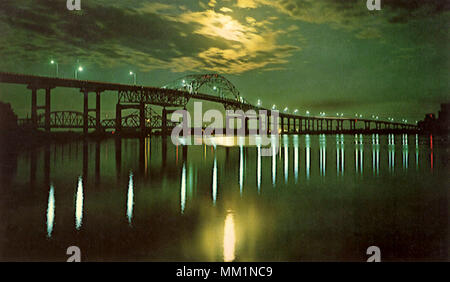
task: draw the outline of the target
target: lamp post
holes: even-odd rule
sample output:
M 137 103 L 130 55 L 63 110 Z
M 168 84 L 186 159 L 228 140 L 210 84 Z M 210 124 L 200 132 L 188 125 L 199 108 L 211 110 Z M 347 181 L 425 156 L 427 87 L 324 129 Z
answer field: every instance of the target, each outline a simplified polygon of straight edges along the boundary
M 54 60 L 51 60 L 50 63 L 55 65 L 56 67 L 56 77 L 60 76 L 59 75 L 59 67 L 58 63 Z
M 78 72 L 82 72 L 83 71 L 83 67 L 82 66 L 78 66 L 75 70 L 75 79 L 78 79 Z
M 134 85 L 136 85 L 136 73 L 135 73 L 132 71 L 130 71 L 129 74 L 131 76 L 133 76 L 134 80 Z

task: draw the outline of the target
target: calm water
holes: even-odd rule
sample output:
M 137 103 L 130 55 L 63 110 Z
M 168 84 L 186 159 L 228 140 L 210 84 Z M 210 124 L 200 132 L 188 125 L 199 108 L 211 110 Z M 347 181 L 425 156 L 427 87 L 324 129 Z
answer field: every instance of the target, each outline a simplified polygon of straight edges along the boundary
M 173 146 L 169 138 L 165 143 L 161 138 L 110 140 L 53 144 L 30 151 L 20 152 L 11 160 L 2 160 L 2 181 L 0 185 L 0 212 L 2 219 L 0 230 L 0 260 L 39 260 L 66 261 L 66 248 L 79 245 L 83 261 L 290 261 L 367 260 L 366 249 L 373 244 L 381 249 L 382 260 L 448 260 L 448 148 L 429 136 L 340 136 L 302 136 L 282 136 L 279 154 L 274 157 L 261 157 L 258 147 L 237 145 L 237 140 L 216 139 L 219 146 Z

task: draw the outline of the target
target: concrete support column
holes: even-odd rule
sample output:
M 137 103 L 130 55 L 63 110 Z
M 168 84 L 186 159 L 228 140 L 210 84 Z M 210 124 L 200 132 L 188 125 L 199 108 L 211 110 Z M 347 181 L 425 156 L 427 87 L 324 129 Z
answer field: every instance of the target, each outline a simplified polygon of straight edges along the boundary
M 101 113 L 101 94 L 98 90 L 96 93 L 96 127 L 97 131 L 100 131 L 101 129 L 101 117 L 100 119 Z
M 86 134 L 88 133 L 88 115 L 89 111 L 88 104 L 88 93 L 89 93 L 87 89 L 84 89 L 83 92 L 84 107 L 83 108 L 83 133 Z
M 118 104 L 120 103 L 116 104 L 116 132 L 120 133 L 122 129 L 122 108 L 120 104 Z
M 32 88 L 31 105 L 31 118 L 32 124 L 34 128 L 37 128 L 38 124 L 37 123 L 37 90 L 36 88 Z
M 140 127 L 141 135 L 145 135 L 146 131 L 146 122 L 145 109 L 145 105 L 142 101 L 140 104 Z
M 166 136 L 167 130 L 167 112 L 166 108 L 163 108 L 162 113 L 162 135 L 165 136 Z
M 46 88 L 45 99 L 45 130 L 46 132 L 50 132 L 50 115 L 51 105 L 50 107 L 51 101 L 51 90 L 50 88 Z

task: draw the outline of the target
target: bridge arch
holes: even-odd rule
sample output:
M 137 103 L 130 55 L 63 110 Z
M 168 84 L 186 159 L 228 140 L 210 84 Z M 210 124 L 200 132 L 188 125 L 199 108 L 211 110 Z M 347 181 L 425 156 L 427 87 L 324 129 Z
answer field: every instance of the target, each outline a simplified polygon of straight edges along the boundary
M 237 100 L 236 101 L 240 102 L 244 102 L 244 98 L 240 94 L 238 90 L 228 79 L 223 76 L 219 74 L 213 73 L 208 74 L 195 74 L 189 75 L 179 78 L 164 86 L 163 88 L 179 90 L 188 92 L 192 94 L 196 94 L 199 93 L 200 89 L 208 89 L 212 93 L 221 98 Z

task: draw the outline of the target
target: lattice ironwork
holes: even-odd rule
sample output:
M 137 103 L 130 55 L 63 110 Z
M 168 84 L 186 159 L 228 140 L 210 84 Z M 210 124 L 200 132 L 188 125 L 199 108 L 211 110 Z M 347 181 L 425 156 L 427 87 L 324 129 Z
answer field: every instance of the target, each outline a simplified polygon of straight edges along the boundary
M 185 107 L 189 101 L 190 97 L 189 93 L 170 89 L 154 88 L 138 88 L 130 90 L 118 90 L 118 99 L 119 103 L 141 103 L 157 105 L 167 107 Z
M 83 117 L 83 113 L 74 111 L 55 111 L 50 113 L 50 128 L 83 128 L 84 121 Z M 39 127 L 45 127 L 45 113 L 38 116 L 37 123 Z M 91 116 L 88 116 L 88 128 L 95 128 L 96 119 Z
M 162 116 L 155 111 L 149 107 L 146 107 L 145 112 L 146 110 L 145 116 L 146 128 L 155 129 L 162 129 Z M 140 117 L 139 112 L 135 112 L 137 113 L 132 113 L 126 116 L 122 117 L 122 128 L 140 128 Z M 101 122 L 103 128 L 116 128 L 116 119 L 106 119 Z M 169 120 L 167 122 L 167 127 L 173 127 L 177 125 Z

